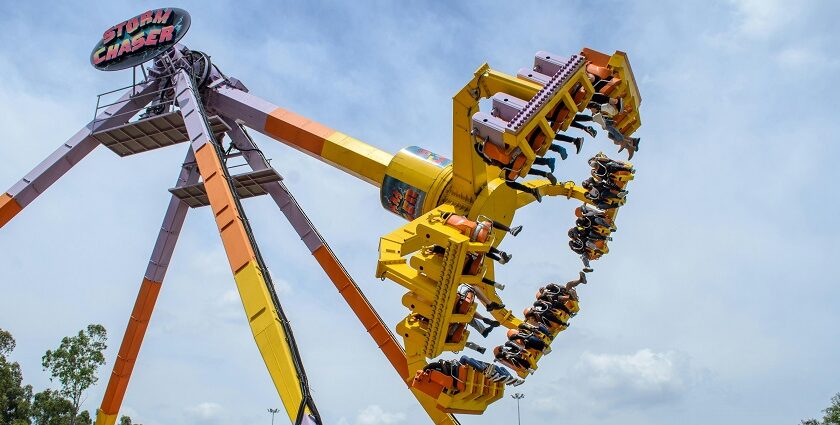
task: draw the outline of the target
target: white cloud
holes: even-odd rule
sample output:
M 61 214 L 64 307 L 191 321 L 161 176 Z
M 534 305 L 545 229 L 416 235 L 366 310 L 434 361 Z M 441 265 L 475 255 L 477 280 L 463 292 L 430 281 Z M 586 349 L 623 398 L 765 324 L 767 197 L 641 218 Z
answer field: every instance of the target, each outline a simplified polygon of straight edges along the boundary
M 643 349 L 631 354 L 595 354 L 587 352 L 582 355 L 576 369 L 577 375 L 585 379 L 586 384 L 594 394 L 617 401 L 636 402 L 660 402 L 670 400 L 681 395 L 696 382 L 697 377 L 691 367 L 687 356 L 673 351 L 655 352 L 649 349 Z
M 356 419 L 356 425 L 389 425 L 402 423 L 406 419 L 406 415 L 398 412 L 394 413 L 385 411 L 378 405 L 371 405 L 361 410 Z
M 188 408 L 187 410 L 190 416 L 202 422 L 213 422 L 219 420 L 224 410 L 221 405 L 213 402 L 203 402 Z
M 585 411 L 617 412 L 625 409 L 638 410 L 668 403 L 674 403 L 701 382 L 703 372 L 691 363 L 690 358 L 685 354 L 673 351 L 656 352 L 646 348 L 631 354 L 596 354 L 589 352 L 583 352 L 567 375 L 555 383 L 554 390 L 535 398 L 533 405 L 537 410 L 557 412 L 567 409 L 572 406 L 586 406 Z
M 767 38 L 780 29 L 789 22 L 796 16 L 796 3 L 780 0 L 733 0 L 741 18 L 739 29 L 744 35 L 757 38 Z

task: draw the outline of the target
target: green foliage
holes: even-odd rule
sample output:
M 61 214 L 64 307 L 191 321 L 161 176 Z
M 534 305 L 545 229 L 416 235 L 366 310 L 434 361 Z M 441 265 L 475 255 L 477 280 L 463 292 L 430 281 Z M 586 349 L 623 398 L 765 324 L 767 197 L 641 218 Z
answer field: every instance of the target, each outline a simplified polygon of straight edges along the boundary
M 13 350 L 15 346 L 15 340 L 9 332 L 0 328 L 0 425 L 29 425 L 30 406 L 32 395 L 32 386 L 22 384 L 22 374 L 18 363 L 9 361 L 7 357 Z
M 0 329 L 0 357 L 4 358 L 14 350 L 16 343 L 14 339 L 11 334 L 7 331 Z
M 71 401 L 63 397 L 56 391 L 48 389 L 35 394 L 32 406 L 32 419 L 34 424 L 39 425 L 66 425 L 70 423 L 70 418 L 73 412 L 73 405 Z
M 832 397 L 830 406 L 823 410 L 824 416 L 822 420 L 810 419 L 801 421 L 801 425 L 840 425 L 840 393 L 837 393 Z
M 75 423 L 81 425 L 92 425 L 93 422 L 91 417 L 88 411 L 82 411 L 77 417 Z
M 137 424 L 132 422 L 132 419 L 128 416 L 123 415 L 125 416 L 121 416 L 119 420 L 118 425 L 143 425 L 141 424 Z
M 63 396 L 57 391 L 48 389 L 34 395 L 31 412 L 31 417 L 33 425 L 68 425 L 74 423 L 78 425 L 88 425 L 92 424 L 92 420 L 88 411 L 84 411 L 77 415 L 74 422 L 70 420 L 73 416 L 74 407 L 71 401 Z
M 104 351 L 107 347 L 106 342 L 107 336 L 105 328 L 101 325 L 92 324 L 75 336 L 63 338 L 59 347 L 55 350 L 48 350 L 42 359 L 43 370 L 48 370 L 51 375 L 51 381 L 55 379 L 60 383 L 60 389 L 56 392 L 59 396 L 68 398 L 71 405 L 69 425 L 74 425 L 85 422 L 79 421 L 78 416 L 83 392 L 98 381 L 97 369 L 105 363 Z
M 823 425 L 840 425 L 840 393 L 836 393 L 831 400 L 831 405 L 822 412 L 824 412 Z

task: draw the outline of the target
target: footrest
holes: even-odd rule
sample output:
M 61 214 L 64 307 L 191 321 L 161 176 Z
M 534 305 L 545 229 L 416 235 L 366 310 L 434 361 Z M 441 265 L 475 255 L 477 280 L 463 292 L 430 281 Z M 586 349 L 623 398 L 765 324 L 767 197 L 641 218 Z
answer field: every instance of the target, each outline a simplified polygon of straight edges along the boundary
M 234 188 L 238 197 L 241 199 L 264 195 L 267 193 L 262 187 L 263 184 L 274 182 L 282 180 L 282 177 L 273 169 L 266 169 L 237 175 L 233 176 Z M 169 189 L 170 194 L 171 193 L 186 203 L 192 208 L 207 206 L 209 205 L 209 201 L 204 183 L 198 183 L 198 184 L 173 188 Z
M 189 139 L 184 121 L 180 111 L 175 111 L 143 119 L 93 133 L 92 137 L 121 157 L 123 157 L 185 142 Z M 230 129 L 219 116 L 209 116 L 208 120 L 212 131 L 217 137 Z

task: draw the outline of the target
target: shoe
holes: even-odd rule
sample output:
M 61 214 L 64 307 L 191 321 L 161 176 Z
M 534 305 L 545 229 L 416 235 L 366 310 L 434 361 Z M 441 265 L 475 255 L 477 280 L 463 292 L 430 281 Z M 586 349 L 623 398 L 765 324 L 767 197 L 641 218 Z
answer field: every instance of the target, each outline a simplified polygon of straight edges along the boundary
M 541 203 L 542 201 L 542 195 L 539 191 L 538 189 L 533 189 L 531 192 L 532 194 L 535 198 L 537 202 Z
M 552 185 L 556 185 L 557 183 L 557 178 L 552 174 L 550 173 L 546 175 L 546 176 Z
M 488 312 L 496 310 L 505 308 L 505 305 L 496 302 L 492 302 L 486 305 L 486 309 Z
M 486 327 L 481 333 L 482 337 L 486 338 L 492 332 L 494 328 L 492 327 Z M 479 351 L 482 353 L 483 355 L 483 351 Z
M 512 255 L 504 252 L 500 252 L 499 255 L 501 259 L 499 262 L 501 264 L 505 264 L 509 262 L 512 258 Z
M 583 284 L 587 284 L 587 279 L 585 273 L 586 272 L 581 271 L 579 274 L 579 279 L 582 285 Z
M 549 148 L 550 151 L 557 152 L 560 156 L 562 161 L 568 158 L 568 155 L 566 149 L 559 145 L 554 143 L 552 143 Z
M 481 321 L 489 326 L 494 328 L 500 326 L 500 322 L 492 319 L 486 318 L 482 318 Z
M 588 126 L 583 129 L 586 133 L 588 133 L 593 138 L 597 136 L 597 132 L 595 128 L 590 126 Z
M 523 227 L 521 225 L 519 226 L 511 227 L 508 233 L 515 237 L 516 236 L 520 233 Z
M 552 173 L 555 171 L 556 159 L 554 158 L 546 158 L 546 164 L 549 168 Z
M 582 146 L 584 142 L 584 138 L 581 137 L 577 137 L 573 143 L 576 148 L 576 153 L 579 154 L 582 148 Z

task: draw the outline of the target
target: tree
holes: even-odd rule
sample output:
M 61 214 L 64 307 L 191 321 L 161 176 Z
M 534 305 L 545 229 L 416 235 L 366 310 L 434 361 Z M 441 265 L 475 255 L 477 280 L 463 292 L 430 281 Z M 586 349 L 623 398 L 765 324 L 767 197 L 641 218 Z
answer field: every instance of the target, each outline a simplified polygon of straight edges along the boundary
M 133 423 L 131 418 L 128 416 L 124 416 L 121 416 L 119 421 L 119 425 L 143 425 L 141 424 Z
M 840 425 L 840 393 L 836 393 L 831 400 L 831 405 L 822 412 L 824 412 L 823 425 Z
M 48 350 L 42 359 L 43 368 L 51 373 L 51 381 L 56 378 L 60 384 L 60 389 L 56 391 L 57 395 L 68 398 L 72 407 L 69 413 L 69 425 L 77 425 L 84 422 L 80 420 L 79 410 L 81 405 L 83 392 L 98 381 L 97 372 L 98 368 L 106 362 L 103 352 L 106 348 L 107 334 L 105 329 L 102 325 L 92 324 L 87 326 L 86 330 L 81 330 L 76 336 L 63 338 L 59 347 L 55 350 Z
M 822 421 L 811 419 L 801 421 L 801 425 L 840 425 L 840 393 L 837 393 L 832 397 L 830 406 L 823 410 L 824 416 Z
M 70 423 L 70 418 L 73 411 L 73 406 L 72 402 L 57 392 L 50 389 L 35 394 L 32 406 L 32 419 L 36 425 L 66 425 Z
M 11 334 L 7 331 L 0 329 L 0 425 L 29 425 L 30 406 L 32 395 L 32 387 L 28 385 L 22 385 L 22 374 L 18 362 L 11 362 L 6 358 L 14 350 L 16 343 Z

